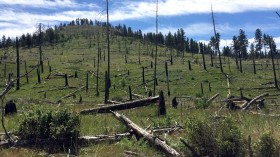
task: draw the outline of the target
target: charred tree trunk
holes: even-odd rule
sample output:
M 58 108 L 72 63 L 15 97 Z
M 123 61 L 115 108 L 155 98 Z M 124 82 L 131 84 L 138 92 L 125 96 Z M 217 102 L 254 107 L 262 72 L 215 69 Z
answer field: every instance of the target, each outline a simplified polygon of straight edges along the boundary
M 272 44 L 270 41 L 270 49 L 271 53 L 270 51 L 272 63 L 273 68 L 274 80 L 275 84 L 274 82 L 276 88 L 279 89 L 277 81 L 276 71 L 275 66 L 274 60 L 274 56 L 272 48 Z
M 122 110 L 134 108 L 139 107 L 151 105 L 153 103 L 157 102 L 159 100 L 159 96 L 155 96 L 157 97 L 151 97 L 138 100 L 122 103 L 119 104 L 105 105 L 101 107 L 89 109 L 83 110 L 79 113 L 82 114 L 100 113 L 109 113 L 111 109 L 113 111 L 118 110 Z
M 170 96 L 170 89 L 169 84 L 168 71 L 168 65 L 166 61 L 165 64 L 166 76 L 166 80 L 168 91 L 168 96 Z
M 16 85 L 16 90 L 19 90 L 20 88 L 20 77 L 19 79 L 20 75 L 20 66 L 19 51 L 19 45 L 18 38 L 16 38 L 16 54 L 17 58 L 16 56 L 17 68 L 17 79 L 18 77 Z

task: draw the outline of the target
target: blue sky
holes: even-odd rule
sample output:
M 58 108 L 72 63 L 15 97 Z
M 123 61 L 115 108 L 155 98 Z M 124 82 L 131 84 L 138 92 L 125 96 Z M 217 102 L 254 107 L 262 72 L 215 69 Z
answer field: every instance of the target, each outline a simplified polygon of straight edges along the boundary
M 217 30 L 221 35 L 222 41 L 221 45 L 230 45 L 233 35 L 238 35 L 240 29 L 244 30 L 250 42 L 253 42 L 255 29 L 260 28 L 265 33 L 273 36 L 275 39 L 280 49 L 280 17 L 274 12 L 279 10 L 280 14 L 280 0 L 190 0 L 159 0 L 159 31 L 165 34 L 169 32 L 174 32 L 181 27 L 186 31 L 186 36 L 193 39 L 207 42 L 213 34 L 213 27 L 211 21 L 211 3 L 212 3 L 217 26 Z M 77 18 L 83 18 L 96 19 L 102 21 L 106 20 L 106 0 L 0 0 L 0 36 L 4 35 L 13 37 L 18 36 L 28 32 L 31 33 L 35 32 L 38 23 L 42 23 L 48 26 L 53 26 L 62 22 L 68 22 Z M 140 29 L 145 32 L 154 32 L 155 28 L 156 0 L 109 0 L 110 16 L 110 22 L 116 25 L 120 23 L 131 27 L 135 30 Z

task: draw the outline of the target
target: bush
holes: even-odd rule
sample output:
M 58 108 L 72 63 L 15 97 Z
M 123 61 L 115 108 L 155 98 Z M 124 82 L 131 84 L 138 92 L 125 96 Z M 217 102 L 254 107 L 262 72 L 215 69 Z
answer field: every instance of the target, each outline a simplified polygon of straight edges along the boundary
M 232 120 L 228 118 L 224 119 L 219 125 L 217 132 L 217 141 L 219 149 L 219 156 L 234 157 L 240 156 L 244 156 L 245 151 L 243 148 L 244 142 L 242 138 L 242 135 L 240 130 Z
M 79 136 L 79 131 L 80 121 L 78 115 L 67 110 L 51 111 L 44 112 L 39 110 L 27 113 L 24 118 L 20 124 L 18 132 L 19 138 L 23 140 L 36 141 L 34 142 L 42 140 L 47 142 L 46 147 L 51 147 L 55 149 L 58 148 L 66 148 L 64 147 L 74 148 L 75 143 L 74 142 Z
M 243 148 L 244 143 L 240 129 L 236 125 L 231 119 L 225 119 L 220 122 L 216 123 L 211 123 L 210 121 L 206 120 L 188 119 L 186 125 L 188 133 L 186 138 L 191 146 L 193 147 L 200 156 L 219 156 L 223 157 L 224 156 L 229 157 L 244 156 L 245 151 Z
M 190 143 L 190 144 L 200 156 L 215 156 L 216 153 L 217 155 L 217 146 L 213 130 L 207 121 L 200 120 L 194 119 L 189 119 L 188 121 L 187 119 L 186 126 L 188 131 L 187 138 Z
M 256 145 L 256 150 L 259 156 L 266 157 L 274 157 L 278 156 L 279 150 L 279 146 L 278 142 L 274 139 L 270 133 L 266 133 L 262 134 L 257 144 Z
M 195 107 L 198 109 L 204 109 L 209 107 L 210 103 L 208 103 L 206 98 L 202 98 L 195 101 Z

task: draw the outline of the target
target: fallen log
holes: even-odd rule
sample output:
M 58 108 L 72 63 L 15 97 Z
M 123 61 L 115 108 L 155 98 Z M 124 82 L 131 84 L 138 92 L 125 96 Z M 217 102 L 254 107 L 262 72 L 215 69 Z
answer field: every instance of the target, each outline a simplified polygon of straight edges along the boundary
M 154 145 L 161 150 L 168 156 L 180 156 L 180 155 L 176 150 L 172 148 L 163 141 L 159 139 L 159 138 L 152 134 L 148 132 L 134 123 L 128 118 L 122 114 L 122 115 L 116 112 L 111 111 L 114 116 L 119 120 L 122 122 L 131 129 L 133 130 L 133 132 L 136 136 L 137 137 L 142 137 L 146 140 L 151 144 Z
M 268 93 L 264 93 L 254 98 L 249 102 L 244 104 L 243 106 L 242 104 L 242 110 L 247 110 L 251 105 L 252 104 L 254 103 L 259 99 L 266 96 L 270 96 L 269 95 Z
M 49 91 L 54 91 L 59 90 L 72 89 L 77 88 L 77 87 L 63 86 L 61 87 L 53 88 L 45 90 L 38 91 L 38 93 L 41 93 Z
M 122 103 L 118 104 L 104 105 L 105 106 L 89 109 L 87 109 L 80 111 L 80 114 L 100 113 L 109 113 L 111 109 L 113 111 L 118 110 L 122 110 L 134 108 L 138 107 L 147 106 L 151 104 L 152 103 L 154 103 L 159 100 L 159 96 L 155 96 L 157 97 L 151 97 L 138 100 Z
M 133 135 L 129 132 L 124 133 L 111 135 L 104 135 L 88 136 L 83 136 L 78 138 L 79 142 L 79 144 L 86 144 L 99 142 L 106 141 L 117 141 L 122 140 L 120 139 L 126 137 L 130 137 Z
M 132 93 L 132 97 L 133 96 L 139 99 L 145 98 L 144 97 L 144 96 L 137 94 Z
M 86 86 L 83 86 L 73 92 L 68 94 L 60 99 L 63 99 L 68 98 L 74 96 L 76 92 L 77 93 L 79 91 L 83 90 L 85 87 Z
M 265 116 L 269 117 L 280 118 L 280 115 L 274 114 L 265 114 L 257 112 L 252 111 L 248 112 L 254 115 L 258 115 Z
M 208 103 L 212 101 L 217 98 L 220 94 L 218 93 L 216 94 L 207 100 L 207 104 Z

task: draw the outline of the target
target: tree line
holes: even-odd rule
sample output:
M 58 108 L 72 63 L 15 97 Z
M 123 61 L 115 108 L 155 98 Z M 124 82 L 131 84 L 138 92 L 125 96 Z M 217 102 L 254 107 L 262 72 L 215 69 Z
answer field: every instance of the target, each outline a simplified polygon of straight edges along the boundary
M 177 51 L 177 55 L 184 55 L 184 52 L 195 54 L 201 53 L 208 54 L 212 54 L 217 55 L 216 47 L 220 47 L 220 35 L 221 34 L 217 33 L 217 37 L 211 37 L 208 44 L 196 41 L 191 38 L 187 38 L 184 29 L 180 28 L 173 35 L 170 31 L 167 35 L 163 35 L 160 31 L 157 35 L 153 32 L 143 33 L 141 29 L 134 31 L 131 27 L 124 25 L 126 24 L 121 25 L 121 24 L 114 26 L 109 23 L 110 30 L 116 35 L 124 37 L 129 37 L 134 38 L 140 40 L 144 42 L 155 43 L 157 42 L 159 45 L 164 46 L 163 45 L 170 49 L 174 49 Z M 255 34 L 255 39 L 254 43 L 249 44 L 247 37 L 244 30 L 240 29 L 239 31 L 239 35 L 233 36 L 232 41 L 232 45 L 223 47 L 222 52 L 223 55 L 238 58 L 248 59 L 253 57 L 258 58 L 264 58 L 270 56 L 270 48 L 276 53 L 276 45 L 274 40 L 272 36 L 262 33 L 261 29 L 256 29 Z M 96 20 L 94 22 L 86 18 L 78 18 L 74 20 L 67 24 L 62 24 L 62 23 L 58 26 L 48 28 L 42 32 L 42 41 L 45 43 L 52 44 L 66 41 L 69 37 L 67 38 L 64 33 L 59 33 L 63 28 L 69 26 L 89 26 L 106 27 L 107 23 Z M 40 41 L 39 35 L 38 31 L 32 34 L 30 33 L 22 34 L 19 38 L 19 42 L 21 47 L 30 48 L 38 46 Z M 0 40 L 0 48 L 8 48 L 11 46 L 15 46 L 15 40 L 9 37 L 8 38 L 4 34 Z M 247 50 L 250 45 L 250 51 Z

